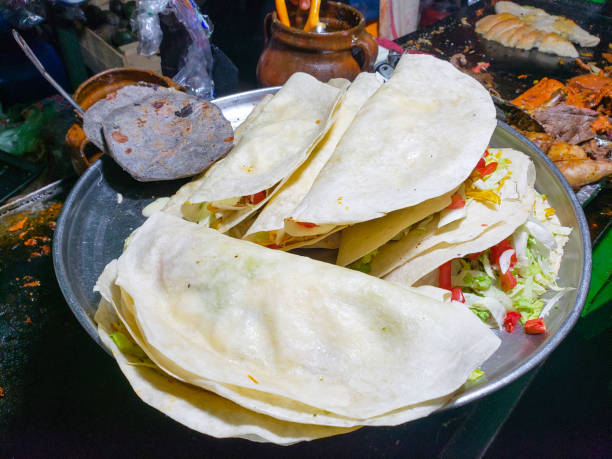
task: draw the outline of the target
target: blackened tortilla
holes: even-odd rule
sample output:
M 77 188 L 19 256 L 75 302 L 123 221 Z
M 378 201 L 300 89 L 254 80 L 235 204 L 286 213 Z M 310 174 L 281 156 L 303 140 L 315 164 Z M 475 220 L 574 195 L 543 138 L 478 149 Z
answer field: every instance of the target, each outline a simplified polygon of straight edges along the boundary
M 101 150 L 105 150 L 105 144 L 102 129 L 103 122 L 107 119 L 111 112 L 118 108 L 132 103 L 149 95 L 169 91 L 169 89 L 154 85 L 142 83 L 143 84 L 129 85 L 109 94 L 103 99 L 97 102 L 86 111 L 83 120 L 83 128 L 87 138 Z
M 138 181 L 150 181 L 174 179 L 196 175 L 206 169 L 230 150 L 233 144 L 233 132 L 230 122 L 225 119 L 220 109 L 213 104 L 178 91 L 167 90 L 160 92 L 156 92 L 115 109 L 102 122 L 104 136 L 109 154 L 131 175 Z

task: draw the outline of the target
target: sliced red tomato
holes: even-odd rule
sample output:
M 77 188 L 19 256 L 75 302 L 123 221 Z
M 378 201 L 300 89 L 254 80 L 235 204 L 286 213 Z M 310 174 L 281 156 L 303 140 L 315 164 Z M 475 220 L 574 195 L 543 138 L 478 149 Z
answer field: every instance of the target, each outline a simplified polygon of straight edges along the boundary
M 313 223 L 307 222 L 298 222 L 300 221 L 296 222 L 299 225 L 308 228 L 312 228 L 320 226 L 318 225 Z
M 521 313 L 514 311 L 508 311 L 504 319 L 504 326 L 506 330 L 509 334 L 513 332 L 516 325 L 520 319 L 521 317 Z
M 505 251 L 510 250 L 514 250 L 510 241 L 508 237 L 490 249 L 491 257 L 491 263 L 499 265 L 499 260 L 501 256 Z M 513 267 L 517 260 L 516 253 L 514 253 L 511 258 L 510 267 Z
M 462 291 L 461 287 L 456 286 L 458 287 L 453 287 L 451 290 L 451 300 L 456 301 L 463 303 L 465 303 L 465 298 Z
M 479 258 L 485 251 L 480 252 L 474 253 L 468 255 L 468 258 L 471 260 L 475 260 Z
M 443 289 L 450 290 L 452 286 L 451 279 L 451 261 L 448 261 L 439 267 L 439 287 Z
M 255 205 L 259 203 L 266 198 L 267 192 L 268 191 L 264 190 L 257 193 L 250 195 L 247 196 L 248 201 L 252 204 Z
M 270 244 L 266 246 L 267 248 L 272 249 L 280 249 L 281 247 L 279 245 L 275 244 Z
M 451 202 L 447 208 L 450 209 L 456 209 L 463 208 L 465 205 L 465 201 L 460 193 L 454 193 L 451 197 Z
M 505 273 L 500 275 L 500 280 L 501 286 L 504 291 L 508 291 L 513 289 L 517 284 L 517 280 L 516 278 L 509 269 Z
M 526 334 L 540 334 L 546 332 L 546 325 L 543 318 L 537 318 L 539 319 L 534 319 L 526 321 L 524 328 Z
M 497 169 L 498 163 L 494 161 L 493 161 L 488 164 L 484 164 L 485 161 L 482 157 L 476 167 L 476 171 L 483 177 L 484 177 L 492 173 Z

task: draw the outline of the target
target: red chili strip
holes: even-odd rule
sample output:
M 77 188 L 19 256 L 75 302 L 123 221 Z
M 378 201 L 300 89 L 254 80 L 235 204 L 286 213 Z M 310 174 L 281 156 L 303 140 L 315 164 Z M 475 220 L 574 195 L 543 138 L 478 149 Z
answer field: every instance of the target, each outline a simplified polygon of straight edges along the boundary
M 460 193 L 454 193 L 451 197 L 451 202 L 447 208 L 450 209 L 456 209 L 463 208 L 465 205 L 465 201 Z
M 439 267 L 439 287 L 447 290 L 451 290 L 452 286 L 451 279 L 451 261 L 448 261 Z
M 296 222 L 299 225 L 308 228 L 312 228 L 320 226 L 318 225 L 313 223 L 307 222 L 298 222 L 300 221 Z
M 525 324 L 524 329 L 526 334 L 541 334 L 546 332 L 546 325 L 543 318 L 528 320 Z
M 508 291 L 513 289 L 517 284 L 517 280 L 516 278 L 509 269 L 506 273 L 500 275 L 500 280 L 501 286 L 504 291 Z
M 453 287 L 451 290 L 451 300 L 456 301 L 463 303 L 465 303 L 465 298 L 462 291 L 461 287 Z
M 252 204 L 255 205 L 259 203 L 265 199 L 267 193 L 265 189 L 263 191 L 250 195 L 247 196 L 248 201 Z
M 516 325 L 520 319 L 521 317 L 521 313 L 514 311 L 508 311 L 504 319 L 504 326 L 506 330 L 509 334 L 513 332 Z

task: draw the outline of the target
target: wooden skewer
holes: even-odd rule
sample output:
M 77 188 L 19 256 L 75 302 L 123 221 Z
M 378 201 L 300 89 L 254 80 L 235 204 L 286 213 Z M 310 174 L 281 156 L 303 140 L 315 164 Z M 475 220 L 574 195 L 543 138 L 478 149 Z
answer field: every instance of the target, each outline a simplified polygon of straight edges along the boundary
M 304 31 L 310 31 L 316 28 L 319 23 L 319 12 L 320 8 L 321 0 L 311 0 L 311 4 L 309 12 L 308 18 L 304 27 Z
M 281 23 L 288 27 L 291 27 L 290 22 L 288 14 L 285 0 L 275 0 L 276 9 L 278 17 Z

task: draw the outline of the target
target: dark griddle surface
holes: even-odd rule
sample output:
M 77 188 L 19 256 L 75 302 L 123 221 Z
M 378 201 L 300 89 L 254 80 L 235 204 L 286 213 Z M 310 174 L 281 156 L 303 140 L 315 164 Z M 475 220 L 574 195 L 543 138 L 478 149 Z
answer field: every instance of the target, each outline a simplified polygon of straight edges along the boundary
M 477 20 L 489 14 L 494 14 L 493 1 L 485 0 L 466 8 L 436 24 L 400 38 L 396 42 L 406 49 L 415 49 L 433 54 L 447 60 L 456 53 L 462 53 L 467 57 L 469 67 L 474 67 L 479 61 L 491 63 L 488 71 L 493 77 L 494 87 L 502 97 L 508 100 L 531 87 L 535 80 L 547 77 L 564 81 L 569 78 L 587 73 L 576 64 L 575 59 L 542 53 L 536 50 L 526 51 L 505 47 L 498 43 L 484 39 L 474 31 L 474 25 Z M 602 53 L 612 52 L 608 45 L 612 34 L 612 18 L 601 15 L 586 2 L 548 1 L 527 0 L 516 3 L 542 8 L 551 14 L 561 15 L 573 20 L 589 32 L 600 37 L 601 41 L 596 48 L 584 48 L 576 47 L 583 62 L 594 62 L 600 68 L 610 64 L 602 57 Z

